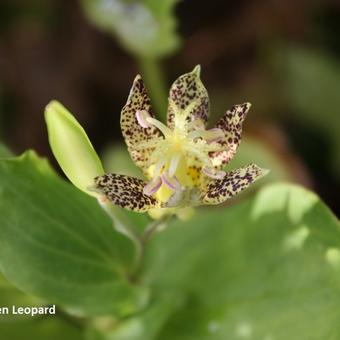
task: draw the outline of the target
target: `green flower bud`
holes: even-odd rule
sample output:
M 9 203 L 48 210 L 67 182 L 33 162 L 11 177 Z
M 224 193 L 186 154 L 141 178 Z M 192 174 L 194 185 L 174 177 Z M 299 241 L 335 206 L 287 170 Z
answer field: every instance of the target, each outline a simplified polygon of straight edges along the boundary
M 70 181 L 78 188 L 88 194 L 96 197 L 99 195 L 90 189 L 94 184 L 94 177 L 104 174 L 103 166 L 85 131 L 74 117 L 63 105 L 56 101 L 52 101 L 46 106 L 45 113 L 45 118 L 48 130 L 49 142 L 53 153 L 63 171 Z

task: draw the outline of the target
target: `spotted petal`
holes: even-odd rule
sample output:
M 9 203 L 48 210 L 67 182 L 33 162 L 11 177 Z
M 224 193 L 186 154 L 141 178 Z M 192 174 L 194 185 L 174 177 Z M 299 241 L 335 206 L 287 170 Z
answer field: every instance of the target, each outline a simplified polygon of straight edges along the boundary
M 217 204 L 221 203 L 225 201 L 229 198 L 236 195 L 246 188 L 255 181 L 268 173 L 268 170 L 261 168 L 254 164 L 250 164 L 246 166 L 229 172 L 228 172 L 224 178 L 219 180 L 212 180 L 205 184 L 201 191 L 201 199 L 202 203 L 207 204 Z
M 121 114 L 121 129 L 131 157 L 137 166 L 138 166 L 146 173 L 148 166 L 148 162 L 152 148 L 135 148 L 139 145 L 161 136 L 160 132 L 155 126 L 144 127 L 140 124 L 138 122 L 136 115 L 136 111 L 147 112 L 151 117 L 155 117 L 150 103 L 150 99 L 143 81 L 140 75 L 137 75 L 134 81 L 126 104 L 123 108 Z
M 170 89 L 169 98 L 169 104 L 167 116 L 167 123 L 170 128 L 174 128 L 176 123 L 185 121 L 190 122 L 200 118 L 204 124 L 206 123 L 209 113 L 209 99 L 208 94 L 200 78 L 200 66 L 196 66 L 192 72 L 180 76 L 173 84 Z
M 211 153 L 212 162 L 215 167 L 220 167 L 228 163 L 233 158 L 240 143 L 241 139 L 242 128 L 242 124 L 251 106 L 250 102 L 238 105 L 234 105 L 231 109 L 227 111 L 221 119 L 216 123 L 215 127 L 221 129 L 225 134 L 225 138 L 217 142 L 223 146 L 226 150 Z
M 105 195 L 107 199 L 111 201 L 112 203 L 129 210 L 142 213 L 147 211 L 152 208 L 160 208 L 161 205 L 157 199 L 151 196 L 148 196 L 143 193 L 143 189 L 147 183 L 140 179 L 128 176 L 116 174 L 104 174 L 106 175 L 95 177 L 95 184 L 98 191 Z

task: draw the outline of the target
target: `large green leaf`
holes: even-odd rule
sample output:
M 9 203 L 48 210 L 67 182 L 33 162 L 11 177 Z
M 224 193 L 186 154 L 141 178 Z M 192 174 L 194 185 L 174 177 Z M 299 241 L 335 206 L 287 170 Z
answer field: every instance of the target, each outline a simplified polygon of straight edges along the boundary
M 112 320 L 111 322 L 108 320 L 97 320 L 89 327 L 88 334 L 88 340 L 147 340 L 152 339 L 156 336 L 167 321 L 170 315 L 177 311 L 183 303 L 183 296 L 177 293 L 167 291 L 162 294 L 154 296 L 153 299 L 149 305 L 144 311 L 122 321 Z
M 142 1 L 110 0 L 82 0 L 83 7 L 89 19 L 100 28 L 113 34 L 117 37 L 124 47 L 138 56 L 155 58 L 160 56 L 169 54 L 177 48 L 179 44 L 179 39 L 175 32 L 175 19 L 172 13 L 174 6 L 178 0 L 146 0 Z
M 185 224 L 178 222 L 154 238 L 149 247 L 143 280 L 159 291 L 177 290 L 181 296 L 188 295 L 185 305 L 171 317 L 166 325 L 156 338 L 164 340 L 169 339 L 183 340 L 200 339 L 240 340 L 244 339 L 259 340 L 309 340 L 340 339 L 340 230 L 338 221 L 316 195 L 300 187 L 286 184 L 279 184 L 265 187 L 253 198 L 229 208 L 202 209 L 190 223 Z M 146 340 L 152 338 L 142 336 L 133 338 Z
M 99 207 L 96 200 L 82 193 L 71 185 L 58 178 L 50 168 L 46 161 L 40 159 L 31 151 L 18 158 L 0 161 L 0 267 L 9 281 L 24 291 L 42 298 L 52 303 L 56 303 L 75 313 L 86 315 L 100 315 L 109 313 L 126 314 L 136 311 L 144 305 L 148 294 L 146 289 L 130 284 L 127 277 L 134 260 L 135 250 L 132 243 L 114 230 L 110 220 Z

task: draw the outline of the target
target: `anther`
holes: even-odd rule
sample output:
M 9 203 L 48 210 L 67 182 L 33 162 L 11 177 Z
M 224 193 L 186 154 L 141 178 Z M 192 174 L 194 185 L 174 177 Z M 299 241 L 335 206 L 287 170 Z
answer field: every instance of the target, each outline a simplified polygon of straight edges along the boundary
M 154 178 L 144 186 L 143 191 L 144 194 L 148 196 L 150 196 L 157 192 L 160 187 L 162 183 L 162 181 L 160 177 L 155 177 L 157 178 Z
M 222 129 L 218 128 L 213 128 L 206 131 L 205 132 L 202 137 L 205 139 L 208 144 L 220 141 L 224 139 L 225 135 Z
M 145 110 L 137 110 L 136 113 L 136 118 L 139 124 L 140 125 L 144 128 L 149 128 L 151 125 L 147 122 L 147 118 L 152 116 Z
M 194 120 L 188 123 L 188 129 L 189 131 L 196 130 L 204 130 L 205 128 L 204 121 L 203 123 L 202 119 L 194 119 Z
M 161 177 L 162 183 L 168 187 L 170 189 L 174 191 L 181 189 L 181 185 L 179 181 L 176 176 L 170 177 L 167 171 L 164 171 L 160 177 Z

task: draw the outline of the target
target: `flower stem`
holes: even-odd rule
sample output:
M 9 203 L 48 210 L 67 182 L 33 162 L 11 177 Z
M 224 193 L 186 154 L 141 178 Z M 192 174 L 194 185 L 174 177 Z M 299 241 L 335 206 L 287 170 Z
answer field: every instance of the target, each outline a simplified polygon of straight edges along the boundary
M 166 215 L 161 218 L 157 220 L 153 221 L 149 224 L 140 238 L 142 245 L 146 246 L 145 245 L 147 242 L 156 231 L 162 227 L 166 226 L 166 225 L 169 221 L 171 217 L 171 215 Z
M 135 282 L 144 264 L 145 259 L 145 255 L 146 245 L 147 243 L 154 234 L 156 232 L 161 228 L 162 228 L 166 227 L 173 215 L 166 215 L 161 218 L 157 220 L 153 221 L 148 225 L 143 234 L 139 237 L 140 247 L 140 255 L 139 260 L 136 264 L 135 269 L 134 269 L 130 278 L 132 282 Z
M 142 246 L 139 235 L 136 232 L 127 219 L 122 213 L 119 208 L 115 206 L 110 202 L 106 200 L 102 200 L 98 199 L 99 204 L 108 215 L 111 219 L 114 227 L 116 231 L 126 236 L 135 244 L 136 250 L 136 262 L 138 263 L 142 253 Z
M 163 71 L 159 60 L 151 58 L 141 57 L 138 61 L 139 67 L 143 76 L 156 112 L 159 118 L 160 117 L 165 121 L 166 116 L 167 100 L 167 89 L 164 72 Z
M 135 244 L 136 250 L 136 258 L 134 268 L 129 276 L 131 282 L 135 282 L 140 271 L 144 263 L 145 257 L 145 251 L 146 245 L 149 240 L 155 232 L 161 228 L 164 228 L 170 220 L 173 215 L 165 215 L 159 219 L 151 222 L 146 228 L 144 232 L 140 235 L 138 235 L 134 228 L 130 224 L 126 217 L 123 215 L 121 210 L 105 199 L 98 198 L 98 202 L 104 211 L 108 214 L 112 221 L 114 227 L 116 231 L 126 236 Z

